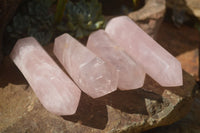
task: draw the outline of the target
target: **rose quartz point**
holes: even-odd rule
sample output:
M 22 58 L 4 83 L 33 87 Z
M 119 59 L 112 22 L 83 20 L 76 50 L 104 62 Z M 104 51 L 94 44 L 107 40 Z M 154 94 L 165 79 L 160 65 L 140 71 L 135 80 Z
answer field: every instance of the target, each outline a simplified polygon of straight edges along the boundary
M 95 55 L 95 54 L 85 47 L 79 42 L 68 34 L 63 34 L 55 39 L 54 49 L 54 53 L 58 59 L 79 87 L 82 90 L 87 94 L 93 98 L 97 98 L 103 96 L 116 90 L 117 89 L 118 77 L 118 72 L 111 64 L 107 63 L 100 58 Z
M 164 86 L 168 87 L 173 86 L 179 86 L 183 85 L 182 72 L 182 70 L 180 62 L 168 52 L 163 48 L 155 41 L 140 28 L 129 18 L 126 16 L 122 16 L 111 19 L 110 21 L 107 25 L 105 30 L 111 37 L 113 39 L 126 51 L 128 55 L 132 58 L 142 67 L 145 72 L 161 85 Z
M 12 51 L 10 56 L 14 62 L 23 74 L 32 88 L 36 95 L 39 99 L 43 106 L 49 111 L 58 115 L 70 115 L 75 113 L 77 109 L 77 108 L 80 98 L 81 91 L 79 89 L 72 81 L 57 65 L 51 58 L 44 50 L 36 40 L 32 37 L 29 37 L 18 40 L 15 46 Z
M 141 68 L 125 53 L 123 51 L 108 35 L 104 30 L 98 30 L 90 35 L 87 43 L 87 47 L 97 55 L 105 61 L 110 63 L 114 66 L 116 67 L 116 68 L 119 72 L 119 77 L 118 88 L 122 90 L 127 90 L 136 89 L 142 87 L 144 83 L 145 75 L 145 74 Z

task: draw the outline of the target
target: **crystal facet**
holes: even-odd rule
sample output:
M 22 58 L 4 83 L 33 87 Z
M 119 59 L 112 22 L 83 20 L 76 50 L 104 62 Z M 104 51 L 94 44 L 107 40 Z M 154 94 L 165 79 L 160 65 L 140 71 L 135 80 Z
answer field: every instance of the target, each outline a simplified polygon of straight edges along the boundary
M 105 62 L 100 58 L 98 57 L 88 49 L 85 47 L 83 45 L 68 34 L 63 34 L 55 39 L 54 50 L 55 55 L 79 87 L 83 91 L 90 96 L 94 98 L 100 97 L 116 90 L 117 89 L 118 77 L 118 71 L 110 64 Z
M 72 81 L 57 65 L 34 38 L 30 37 L 18 40 L 15 46 L 12 51 L 10 56 L 14 62 L 21 71 L 34 91 L 36 95 L 39 99 L 43 106 L 49 111 L 58 115 L 70 115 L 75 113 L 79 102 L 80 98 L 81 91 L 80 90 Z
M 116 68 L 119 72 L 119 77 L 118 88 L 122 90 L 127 90 L 139 88 L 143 86 L 145 77 L 145 74 L 141 68 L 125 53 L 123 51 L 108 35 L 104 30 L 98 30 L 90 35 L 87 43 L 87 47 L 92 51 L 98 56 L 104 60 L 104 61 L 109 62 L 114 66 L 116 67 Z
M 180 62 L 168 52 L 163 48 L 155 41 L 140 28 L 129 18 L 126 16 L 122 16 L 114 18 L 107 24 L 105 31 L 111 36 L 112 40 L 113 39 L 128 53 L 130 57 L 134 59 L 143 69 L 144 71 L 161 85 L 164 86 L 179 86 L 183 84 L 182 75 L 182 71 Z

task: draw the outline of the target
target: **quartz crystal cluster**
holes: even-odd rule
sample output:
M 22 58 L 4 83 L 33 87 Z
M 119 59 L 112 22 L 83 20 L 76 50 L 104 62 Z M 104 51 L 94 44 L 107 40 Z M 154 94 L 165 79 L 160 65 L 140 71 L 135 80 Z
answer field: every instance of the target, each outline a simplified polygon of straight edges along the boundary
M 136 89 L 143 86 L 146 73 L 162 86 L 170 87 L 175 86 L 179 86 L 183 85 L 181 63 L 143 31 L 130 19 L 126 16 L 121 16 L 111 19 L 107 25 L 105 30 L 98 30 L 90 35 L 87 43 L 87 47 L 84 46 L 70 35 L 66 33 L 56 38 L 53 51 L 57 58 L 64 67 L 69 76 L 64 72 L 61 69 L 51 58 L 34 38 L 29 37 L 18 40 L 10 55 L 11 58 L 27 80 L 42 104 L 47 110 L 58 115 L 70 115 L 75 113 L 77 109 L 80 100 L 81 90 L 85 93 L 93 98 L 98 98 L 114 91 L 118 88 L 124 90 Z

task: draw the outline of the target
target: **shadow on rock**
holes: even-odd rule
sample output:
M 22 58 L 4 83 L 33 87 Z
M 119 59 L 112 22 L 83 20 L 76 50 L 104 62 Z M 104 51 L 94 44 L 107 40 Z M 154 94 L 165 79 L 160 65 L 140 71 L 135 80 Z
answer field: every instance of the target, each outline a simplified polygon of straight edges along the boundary
M 95 128 L 100 129 L 104 129 L 106 125 L 108 120 L 107 111 L 105 104 L 102 102 L 92 98 L 83 93 L 82 93 L 79 105 L 77 110 L 75 114 L 70 116 L 61 116 L 66 120 L 68 120 L 74 122 L 79 122 L 80 124 Z
M 155 94 L 151 92 L 147 92 L 141 89 L 136 89 L 138 90 L 122 91 L 118 90 L 112 93 L 102 97 L 101 98 L 93 99 L 86 95 L 87 94 L 82 93 L 81 99 L 76 114 L 75 114 L 71 116 L 61 116 L 66 120 L 68 120 L 74 122 L 79 122 L 80 124 L 99 129 L 103 129 L 106 127 L 108 119 L 108 111 L 106 106 L 110 106 L 116 109 L 119 109 L 123 114 L 123 112 L 131 114 L 139 114 L 148 115 L 148 113 L 146 109 L 146 106 L 145 99 L 155 100 L 161 102 L 162 102 L 162 97 L 159 95 Z
M 9 83 L 19 85 L 23 84 L 27 84 L 27 82 L 24 77 L 23 75 L 15 65 L 12 60 L 8 57 L 5 57 L 1 65 L 0 66 L 0 88 L 3 88 L 9 84 Z
M 145 84 L 144 84 L 143 88 L 145 91 L 149 91 L 157 94 L 162 96 L 162 95 L 165 90 L 167 90 L 177 95 L 177 96 L 184 97 L 191 97 L 189 96 L 193 95 L 194 91 L 192 91 L 193 89 L 194 88 L 190 86 L 192 85 L 196 85 L 195 80 L 194 82 L 193 77 L 189 76 L 191 75 L 189 74 L 183 70 L 183 81 L 184 85 L 183 86 L 173 87 L 163 87 L 161 86 L 155 81 L 147 75 L 145 80 Z
M 122 112 L 125 112 L 131 114 L 139 114 L 148 115 L 148 113 L 146 109 L 146 106 L 145 99 L 148 99 L 160 101 L 162 102 L 162 97 L 159 95 L 149 92 L 145 91 L 141 89 L 135 89 L 137 90 L 122 91 L 118 90 L 114 92 L 99 99 L 100 101 L 104 101 L 106 105 L 112 106 L 114 108 L 118 109 Z

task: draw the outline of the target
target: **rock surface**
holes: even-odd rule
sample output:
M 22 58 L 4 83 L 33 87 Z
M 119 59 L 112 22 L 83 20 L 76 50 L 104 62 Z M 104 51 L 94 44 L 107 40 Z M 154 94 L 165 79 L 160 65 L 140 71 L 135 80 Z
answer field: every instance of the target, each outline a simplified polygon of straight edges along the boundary
M 174 28 L 174 25 L 172 24 L 167 23 L 163 23 L 160 29 L 159 33 L 158 40 L 166 49 L 170 50 L 173 54 L 174 55 L 178 56 L 179 61 L 181 61 L 184 70 L 194 76 L 197 81 L 199 67 L 198 60 L 199 57 L 197 52 L 198 46 L 200 43 L 200 37 L 199 39 L 200 34 L 197 30 L 186 25 L 184 25 L 179 28 Z M 145 133 L 199 133 L 200 131 L 200 120 L 199 116 L 200 112 L 200 94 L 197 94 L 194 99 L 191 110 L 190 111 L 184 118 L 168 126 L 160 127 L 144 132 Z
M 80 132 L 85 133 L 92 132 L 90 133 L 119 132 L 138 132 L 150 129 L 159 126 L 170 124 L 178 120 L 186 114 L 190 108 L 191 103 L 193 99 L 193 93 L 195 85 L 195 81 L 190 75 L 185 72 L 183 73 L 184 81 L 184 87 L 164 88 L 160 86 L 154 81 L 147 76 L 144 87 L 136 90 L 126 91 L 117 91 L 101 98 L 97 99 L 93 99 L 84 94 L 82 94 L 79 106 L 76 114 L 71 116 L 61 116 L 63 117 L 56 116 L 46 111 L 40 103 L 39 101 L 20 73 L 14 66 L 14 65 L 9 58 L 5 58 L 3 67 L 1 67 L 1 74 L 0 78 L 1 83 L 0 92 L 0 132 L 7 133 L 20 132 L 18 133 L 33 132 L 59 132 L 78 133 Z M 10 73 L 6 73 L 9 69 Z M 8 77 L 12 75 L 12 79 Z
M 196 98 L 195 98 L 190 111 L 184 118 L 177 122 L 171 125 L 157 128 L 153 129 L 149 131 L 143 132 L 146 133 L 199 133 L 200 131 L 200 114 L 199 116 L 200 108 L 200 95 L 198 94 Z
M 139 10 L 134 12 L 129 13 L 128 16 L 138 24 L 141 28 L 147 32 L 150 36 L 155 37 L 156 34 L 164 17 L 166 7 L 165 2 L 165 0 L 146 0 L 145 2 L 145 6 Z
M 177 55 L 177 59 L 181 62 L 182 62 L 182 67 L 185 71 L 189 73 L 194 77 L 196 78 L 194 79 L 200 80 L 198 79 L 199 71 L 198 73 L 199 69 L 199 51 L 197 47 L 196 49 L 188 51 L 178 56 Z M 191 65 L 188 65 L 189 64 Z
M 197 29 L 184 25 L 179 28 L 175 28 L 173 24 L 167 23 L 163 23 L 160 28 L 159 33 L 158 37 L 157 35 L 157 40 L 162 46 L 163 47 L 169 51 L 175 56 L 176 56 L 181 63 L 184 70 L 195 77 L 195 78 L 198 82 L 199 72 L 199 63 L 198 59 L 199 59 L 198 51 L 200 42 L 200 37 L 199 39 L 200 33 Z
M 189 14 L 193 15 L 199 19 L 200 21 L 200 1 L 198 0 L 167 0 L 167 5 L 168 7 L 176 10 L 177 11 L 187 12 Z

